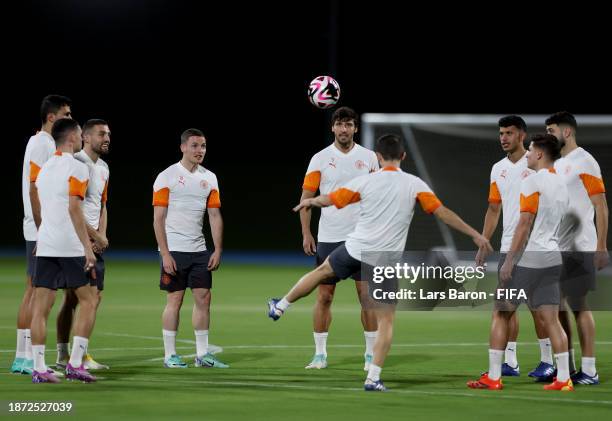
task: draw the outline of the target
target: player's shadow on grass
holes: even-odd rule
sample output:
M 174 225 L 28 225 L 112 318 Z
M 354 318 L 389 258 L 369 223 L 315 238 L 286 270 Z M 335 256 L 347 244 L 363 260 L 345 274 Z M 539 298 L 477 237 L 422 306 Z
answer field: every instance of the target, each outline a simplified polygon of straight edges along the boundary
M 411 353 L 404 355 L 395 355 L 387 357 L 384 364 L 384 368 L 392 367 L 409 364 L 407 363 L 414 364 L 429 361 L 436 357 L 426 354 L 421 354 Z M 337 363 L 344 365 L 362 365 L 363 367 L 364 362 L 363 357 L 348 357 L 342 359 Z
M 273 357 L 275 354 L 269 352 L 247 353 L 222 353 L 216 354 L 216 357 L 230 365 L 230 366 L 234 363 L 240 362 L 243 363 L 252 361 L 256 361 L 260 362 L 262 360 Z

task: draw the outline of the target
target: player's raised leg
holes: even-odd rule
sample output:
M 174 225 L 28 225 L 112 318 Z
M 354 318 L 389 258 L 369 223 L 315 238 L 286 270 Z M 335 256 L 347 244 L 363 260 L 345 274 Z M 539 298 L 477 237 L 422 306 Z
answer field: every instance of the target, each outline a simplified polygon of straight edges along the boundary
M 276 321 L 281 317 L 291 304 L 304 297 L 309 295 L 315 288 L 325 280 L 336 276 L 327 258 L 325 262 L 313 270 L 303 276 L 282 299 L 270 299 L 268 302 L 268 316 Z

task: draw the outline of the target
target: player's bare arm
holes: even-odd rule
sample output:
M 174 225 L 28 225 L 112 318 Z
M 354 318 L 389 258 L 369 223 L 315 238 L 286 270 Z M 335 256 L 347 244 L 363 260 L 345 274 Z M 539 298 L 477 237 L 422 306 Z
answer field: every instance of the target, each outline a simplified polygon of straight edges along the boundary
M 501 203 L 489 203 L 485 216 L 483 229 L 482 234 L 486 239 L 490 241 L 492 236 L 495 231 L 498 224 L 501 211 Z M 479 248 L 476 259 L 477 264 L 482 265 L 486 259 L 487 255 L 488 254 L 484 248 Z
M 595 266 L 598 271 L 609 264 L 609 257 L 607 247 L 607 237 L 609 212 L 605 193 L 601 193 L 590 196 L 590 198 L 595 210 L 595 218 L 597 234 L 597 247 L 595 257 Z
M 503 282 L 507 282 L 511 277 L 512 270 L 515 263 L 516 257 L 524 247 L 529 236 L 529 233 L 533 224 L 536 215 L 530 212 L 521 212 L 519 220 L 513 237 L 512 242 L 505 261 L 500 270 L 500 277 Z
M 328 195 L 321 195 L 316 197 L 312 198 L 303 199 L 300 204 L 293 208 L 293 212 L 297 212 L 305 208 L 317 207 L 321 208 L 331 206 L 332 202 Z
M 165 272 L 171 275 L 176 275 L 176 263 L 169 251 L 165 226 L 167 214 L 167 207 L 161 206 L 154 206 L 154 229 L 156 240 L 160 250 L 160 254 L 162 258 L 162 264 Z
M 310 208 L 303 208 L 299 211 L 303 240 L 303 249 L 306 255 L 313 256 L 316 252 L 316 242 L 313 235 L 312 235 L 310 226 L 312 213 Z M 306 199 L 309 199 L 314 197 L 316 193 L 311 190 L 303 189 L 302 194 L 300 199 L 300 203 Z
M 488 252 L 493 250 L 489 242 L 489 240 L 479 233 L 473 228 L 462 220 L 456 213 L 442 205 L 441 205 L 432 213 L 439 219 L 450 227 L 471 237 L 479 249 L 482 248 Z
M 215 250 L 210 257 L 208 265 L 208 270 L 213 271 L 219 268 L 223 246 L 223 221 L 220 209 L 218 208 L 209 208 L 208 211 L 209 222 L 213 239 Z
M 38 194 L 38 190 L 36 186 L 35 182 L 31 182 L 30 185 L 29 194 L 32 211 L 33 217 L 37 230 L 40 226 L 41 222 L 41 208 Z
M 86 261 L 85 266 L 86 271 L 90 270 L 94 267 L 96 260 L 87 232 L 87 227 L 81 206 L 81 198 L 77 196 L 69 196 L 69 214 L 77 235 L 84 248 Z
M 101 211 L 98 230 L 97 230 L 101 238 L 103 247 L 103 251 L 109 247 L 109 244 L 107 236 L 107 232 L 108 220 L 106 203 L 102 203 L 101 207 Z

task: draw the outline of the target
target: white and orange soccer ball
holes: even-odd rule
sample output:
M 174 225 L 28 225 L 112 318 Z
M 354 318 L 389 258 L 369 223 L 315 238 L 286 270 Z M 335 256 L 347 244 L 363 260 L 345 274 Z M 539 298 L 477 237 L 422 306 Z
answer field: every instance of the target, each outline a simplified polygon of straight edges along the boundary
M 330 76 L 319 76 L 314 79 L 311 82 L 308 89 L 308 97 L 311 103 L 318 108 L 325 109 L 332 107 L 337 104 L 340 97 L 340 87 L 337 81 Z

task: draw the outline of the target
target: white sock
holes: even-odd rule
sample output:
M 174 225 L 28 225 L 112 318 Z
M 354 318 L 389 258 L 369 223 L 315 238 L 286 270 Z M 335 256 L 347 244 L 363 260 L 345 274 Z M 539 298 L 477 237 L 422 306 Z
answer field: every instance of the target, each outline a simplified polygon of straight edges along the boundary
M 501 350 L 489 349 L 489 364 L 488 377 L 492 380 L 498 380 L 501 376 L 501 367 L 504 356 L 505 351 Z
M 508 342 L 505 351 L 505 361 L 509 366 L 513 368 L 518 368 L 517 354 L 516 350 L 517 346 L 517 342 Z
M 552 365 L 553 363 L 552 353 L 552 349 L 551 345 L 550 338 L 546 338 L 544 339 L 538 339 L 539 345 L 540 345 L 541 357 L 541 361 L 545 362 Z
M 557 381 L 561 382 L 565 382 L 570 378 L 569 371 L 569 355 L 568 351 L 563 353 L 557 354 L 554 355 L 556 361 L 557 371 Z
M 47 369 L 45 362 L 45 345 L 32 345 L 32 351 L 34 355 L 34 364 L 33 369 L 40 373 L 46 373 Z
M 575 372 L 576 370 L 575 355 L 573 347 L 572 349 L 569 349 L 569 366 L 570 372 Z
M 208 336 L 209 330 L 195 330 L 196 344 L 196 349 L 197 357 L 200 358 L 208 353 Z
M 73 336 L 73 344 L 72 351 L 69 362 L 72 367 L 77 368 L 82 365 L 83 356 L 87 353 L 88 342 L 88 338 L 77 336 Z
M 288 302 L 286 298 L 287 297 L 283 297 L 276 305 L 277 308 L 283 311 L 283 312 L 287 310 L 291 303 Z
M 368 373 L 367 378 L 368 379 L 374 382 L 379 381 L 382 368 L 372 363 L 370 366 Z
M 366 346 L 365 353 L 367 355 L 373 355 L 373 349 L 377 334 L 377 331 L 364 331 L 365 342 Z
M 582 357 L 582 361 L 581 368 L 584 373 L 592 377 L 596 375 L 597 374 L 595 362 L 595 357 Z
M 25 329 L 25 356 L 26 360 L 31 360 L 33 359 L 33 355 L 31 337 L 31 330 L 29 329 Z
M 320 332 L 322 333 L 313 332 L 314 340 L 316 349 L 315 354 L 318 355 L 322 354 L 326 356 L 327 356 L 326 347 L 328 332 Z
M 57 360 L 59 361 L 69 357 L 69 343 L 57 343 Z
M 163 338 L 165 354 L 165 359 L 167 359 L 173 355 L 176 355 L 176 346 L 175 346 L 177 331 L 162 330 Z
M 16 358 L 25 358 L 26 335 L 26 330 L 24 329 L 17 329 L 17 337 L 16 354 Z

